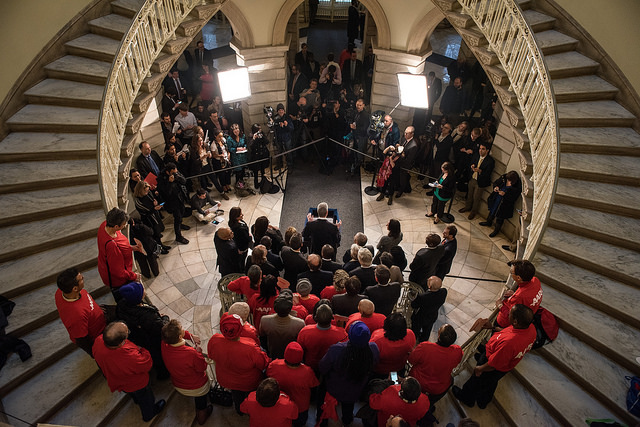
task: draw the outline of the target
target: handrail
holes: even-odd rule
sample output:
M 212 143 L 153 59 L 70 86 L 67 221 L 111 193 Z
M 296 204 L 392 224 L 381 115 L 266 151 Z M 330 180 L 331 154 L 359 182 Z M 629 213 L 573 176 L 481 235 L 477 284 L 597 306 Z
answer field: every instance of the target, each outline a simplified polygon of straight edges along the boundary
M 549 219 L 553 200 L 557 186 L 559 167 L 559 136 L 557 106 L 548 69 L 543 59 L 543 55 L 534 38 L 532 29 L 523 17 L 522 12 L 515 0 L 459 0 L 463 11 L 472 18 L 487 40 L 492 51 L 496 54 L 510 81 L 510 85 L 517 98 L 523 115 L 533 162 L 533 174 L 531 179 L 534 185 L 532 217 L 528 228 L 529 232 L 523 258 L 532 259 L 536 252 Z
M 121 147 L 128 121 L 132 117 L 131 112 L 134 101 L 145 78 L 149 76 L 149 71 L 153 63 L 167 41 L 175 35 L 175 31 L 195 6 L 203 2 L 199 0 L 146 0 L 134 18 L 131 26 L 123 39 L 112 64 L 103 96 L 99 120 L 97 143 L 99 186 L 105 212 L 118 205 L 117 191 L 118 187 L 118 171 L 121 161 Z
M 533 172 L 531 180 L 534 184 L 533 206 L 527 242 L 522 258 L 533 260 L 549 220 L 557 185 L 559 169 L 559 135 L 557 106 L 549 72 L 543 59 L 543 55 L 533 36 L 533 31 L 524 18 L 521 10 L 514 0 L 458 0 L 463 12 L 471 17 L 488 42 L 490 50 L 495 53 L 510 81 L 510 87 L 516 95 L 524 120 L 533 162 Z M 488 339 L 490 335 L 489 330 L 481 330 L 468 339 L 463 345 L 464 355 L 462 361 L 454 371 L 454 375 L 459 374 L 467 361 L 475 351 L 480 343 Z M 495 309 L 490 317 L 491 322 L 496 316 L 498 309 Z M 513 286 L 513 281 L 510 277 L 507 283 L 508 288 Z

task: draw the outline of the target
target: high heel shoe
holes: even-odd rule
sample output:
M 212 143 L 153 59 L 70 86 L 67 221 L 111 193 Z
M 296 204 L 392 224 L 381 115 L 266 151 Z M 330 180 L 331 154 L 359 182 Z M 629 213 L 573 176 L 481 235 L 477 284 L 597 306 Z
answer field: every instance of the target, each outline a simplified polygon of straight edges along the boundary
M 432 213 L 428 213 L 424 215 L 427 217 L 432 217 L 436 214 Z
M 436 216 L 434 220 L 434 224 L 438 224 L 440 221 L 440 219 Z

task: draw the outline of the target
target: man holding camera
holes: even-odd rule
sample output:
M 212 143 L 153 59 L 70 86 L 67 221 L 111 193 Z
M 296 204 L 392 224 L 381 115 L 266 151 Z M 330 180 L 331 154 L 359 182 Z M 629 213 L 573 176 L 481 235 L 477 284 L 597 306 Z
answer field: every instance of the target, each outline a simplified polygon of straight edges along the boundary
M 349 125 L 354 135 L 354 139 L 356 143 L 356 147 L 358 151 L 356 158 L 356 167 L 363 163 L 363 155 L 367 150 L 367 146 L 368 132 L 370 124 L 370 116 L 365 109 L 365 104 L 364 99 L 361 98 L 356 101 L 356 113 L 355 120 Z

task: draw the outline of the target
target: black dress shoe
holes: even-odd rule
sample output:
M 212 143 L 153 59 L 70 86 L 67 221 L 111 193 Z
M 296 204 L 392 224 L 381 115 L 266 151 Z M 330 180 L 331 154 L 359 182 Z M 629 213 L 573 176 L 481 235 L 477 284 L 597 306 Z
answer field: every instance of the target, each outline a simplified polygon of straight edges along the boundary
M 162 248 L 160 252 L 162 254 L 168 254 L 169 252 L 169 250 L 164 248 Z
M 502 249 L 507 250 L 513 252 L 515 252 L 515 250 L 512 250 L 510 245 L 502 245 Z
M 430 191 L 426 193 L 426 196 L 432 196 L 434 195 L 434 191 Z
M 496 230 L 493 231 L 493 232 L 489 234 L 489 237 L 493 238 L 493 237 L 497 236 L 499 232 Z
M 492 224 L 492 223 L 487 221 L 483 221 L 478 224 L 481 226 L 491 226 Z
M 183 224 L 181 224 L 180 227 L 181 230 L 190 230 L 191 227 L 187 225 Z
M 376 201 L 381 201 L 383 200 L 385 196 L 383 192 L 380 192 L 380 193 L 376 199 Z
M 470 210 L 465 207 L 462 208 L 457 211 L 460 213 L 464 213 Z
M 143 422 L 148 422 L 152 419 L 164 409 L 166 405 L 166 401 L 163 399 L 161 399 L 154 404 L 154 413 L 152 417 L 148 419 L 143 418 Z
M 169 251 L 171 248 L 171 246 L 165 245 L 161 245 L 162 247 L 162 249 Z
M 176 242 L 183 244 L 188 244 L 189 242 L 189 240 L 181 236 L 177 238 L 176 237 Z
M 459 387 L 454 385 L 452 388 L 452 392 L 454 396 L 455 397 L 466 406 L 470 407 L 474 407 L 475 402 L 471 402 L 471 403 L 462 399 L 462 391 Z
M 397 192 L 395 196 L 396 198 L 400 198 L 401 197 L 403 193 L 401 192 Z

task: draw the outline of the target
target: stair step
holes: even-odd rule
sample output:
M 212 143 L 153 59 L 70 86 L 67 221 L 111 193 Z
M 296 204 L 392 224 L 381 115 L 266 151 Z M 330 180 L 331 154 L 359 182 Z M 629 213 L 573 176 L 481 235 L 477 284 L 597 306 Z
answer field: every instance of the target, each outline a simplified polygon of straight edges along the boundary
M 140 91 L 156 94 L 162 82 L 166 76 L 167 73 L 163 74 L 155 72 L 151 76 L 144 79 L 141 85 Z
M 527 388 L 536 398 L 541 400 L 547 409 L 552 412 L 554 417 L 561 421 L 561 425 L 583 425 L 586 418 L 615 418 L 614 414 L 594 398 L 586 393 L 562 372 L 548 363 L 540 356 L 534 353 L 529 353 L 523 359 L 513 370 L 519 381 L 523 382 Z
M 2 229 L 3 243 L 0 247 L 0 263 L 24 256 L 44 251 L 64 244 L 68 244 L 95 237 L 99 226 L 104 220 L 104 212 L 101 208 L 72 215 L 44 219 Z
M 162 419 L 166 414 L 169 407 L 167 406 L 164 411 L 157 416 L 151 421 L 147 423 L 143 422 L 139 406 L 134 403 L 131 399 L 127 398 L 121 409 L 116 413 L 112 419 L 108 420 L 108 425 L 119 426 L 137 426 L 172 425 L 162 423 Z M 154 394 L 156 401 L 162 399 L 168 400 L 173 393 L 177 393 L 169 380 L 158 382 L 155 378 L 153 370 L 150 375 L 150 384 Z
M 563 33 L 553 30 L 548 30 L 546 31 L 536 32 L 534 35 L 538 46 L 544 55 L 547 55 L 564 52 L 572 50 L 578 46 L 578 40 Z
M 195 416 L 196 415 L 193 397 L 185 396 L 177 392 L 171 394 L 170 400 L 167 401 L 167 406 L 164 412 L 158 416 L 158 419 L 155 425 L 165 425 L 175 427 L 191 427 L 192 425 L 196 425 Z M 209 420 L 215 420 L 215 416 L 213 412 Z
M 587 75 L 585 76 L 572 77 L 552 80 L 553 89 L 558 103 L 582 101 L 594 101 L 605 99 L 613 99 L 618 92 L 617 88 L 599 77 L 595 75 Z
M 25 92 L 28 102 L 36 104 L 45 104 L 58 106 L 62 106 L 100 109 L 104 90 L 104 86 L 86 83 L 76 82 L 67 80 L 49 79 L 45 79 Z
M 535 351 L 569 377 L 611 410 L 615 412 L 617 418 L 631 425 L 637 422 L 626 410 L 626 394 L 628 385 L 624 377 L 630 373 L 575 337 L 561 329 L 557 339 L 553 342 Z
M 597 182 L 592 182 L 574 179 L 559 178 L 555 201 L 605 212 L 614 212 L 617 214 L 636 218 L 640 217 L 640 197 L 638 197 L 638 189 L 634 187 Z M 597 199 L 597 203 L 593 201 Z
M 10 319 L 6 332 L 18 337 L 21 337 L 39 327 L 41 327 L 48 322 L 55 320 L 58 316 L 57 309 L 55 304 L 54 295 L 58 288 L 55 281 L 47 285 L 24 294 L 16 296 L 12 300 L 16 305 Z M 93 268 L 82 272 L 85 283 L 85 289 L 96 299 L 108 293 L 108 289 L 102 282 L 99 276 L 97 268 Z
M 571 263 L 635 287 L 640 288 L 640 253 L 606 243 L 593 240 L 586 237 L 551 228 L 547 228 L 540 245 L 541 250 L 566 262 Z
M 151 71 L 155 73 L 160 73 L 163 77 L 167 74 L 171 67 L 179 58 L 180 54 L 169 54 L 161 52 L 155 60 L 151 67 Z
M 572 233 L 581 235 L 596 240 L 600 240 L 607 243 L 614 243 L 615 245 L 640 252 L 640 220 L 605 212 L 601 212 L 556 202 L 553 207 L 550 219 L 550 226 Z M 611 233 L 611 229 L 623 231 L 613 236 Z
M 72 133 L 48 133 L 26 132 L 12 132 L 4 139 L 0 145 L 0 163 L 5 162 L 28 161 L 57 160 L 86 159 L 95 159 L 96 155 L 96 146 L 97 136 L 94 134 Z
M 68 266 L 74 266 L 80 270 L 88 269 L 97 265 L 97 258 L 98 250 L 95 237 L 81 242 L 63 246 L 6 263 L 0 264 L 0 277 L 4 278 L 3 295 L 10 299 L 15 296 L 55 281 L 58 274 Z
M 78 420 L 79 414 L 82 414 L 82 426 L 95 427 L 102 425 L 104 419 L 111 413 L 117 411 L 126 403 L 127 399 L 126 393 L 118 392 L 111 392 L 105 379 L 102 375 L 98 375 L 88 382 L 84 391 L 69 401 L 70 402 L 51 417 L 46 420 L 48 424 L 63 425 L 78 425 Z
M 640 374 L 640 368 L 635 360 L 640 351 L 640 331 L 614 318 L 607 314 L 593 308 L 543 283 L 543 300 L 542 305 L 557 317 L 561 327 L 605 356 L 636 375 Z
M 213 12 L 217 11 L 220 6 L 216 4 L 202 4 L 197 6 L 191 11 L 191 15 L 198 19 L 212 19 Z
M 178 27 L 176 31 L 177 34 L 185 37 L 190 38 L 194 37 L 196 34 L 207 22 L 203 20 L 197 19 L 189 19 L 191 20 L 186 20 L 181 23 Z
M 116 14 L 110 14 L 91 20 L 88 24 L 93 34 L 95 34 L 107 37 L 120 41 L 126 32 L 127 33 L 132 24 L 131 18 Z
M 7 360 L 6 364 L 0 372 L 0 395 L 6 396 L 7 393 L 40 373 L 43 370 L 56 361 L 78 348 L 70 340 L 67 331 L 59 318 L 29 333 L 21 338 L 30 346 L 33 356 L 24 362 L 21 361 L 17 354 L 12 354 Z M 88 357 L 85 352 L 81 350 L 82 353 Z
M 640 305 L 640 292 L 637 288 L 618 282 L 607 277 L 566 262 L 543 252 L 539 250 L 535 261 L 537 276 L 547 285 L 552 286 L 562 292 L 593 307 L 598 310 L 605 312 L 636 328 L 640 328 L 640 313 L 637 309 Z
M 553 29 L 556 21 L 556 18 L 534 10 L 524 10 L 522 14 L 527 22 L 534 32 L 534 33 L 541 32 Z
M 83 351 L 78 349 L 68 356 L 56 362 L 47 369 L 47 374 L 34 377 L 14 390 L 2 400 L 4 411 L 16 417 L 29 421 L 34 424 L 45 420 L 68 402 L 76 397 L 85 384 L 97 376 L 102 376 L 94 360 Z
M 500 380 L 494 396 L 494 401 L 498 407 L 500 407 L 502 412 L 508 414 L 513 425 L 520 427 L 534 427 L 543 426 L 547 427 L 560 426 L 562 425 L 544 408 L 542 404 L 535 399 L 524 385 L 520 383 L 515 375 L 507 374 Z
M 615 101 L 592 101 L 588 102 L 579 102 L 561 103 L 557 104 L 559 124 L 560 126 L 589 127 L 618 126 L 623 126 L 627 127 L 632 125 L 636 119 L 634 115 Z
M 481 409 L 476 406 L 469 408 L 457 400 L 453 395 L 451 391 L 449 391 L 449 395 L 454 402 L 465 415 L 465 417 L 471 418 L 482 426 L 502 426 L 506 427 L 512 425 L 500 411 L 495 399 L 491 402 L 488 405 L 485 409 Z M 471 375 L 471 369 L 468 365 L 455 379 L 455 383 L 461 388 Z
M 99 110 L 95 109 L 68 107 L 59 107 L 53 108 L 47 105 L 38 105 L 28 104 L 7 120 L 7 124 L 11 131 L 26 131 L 72 133 L 76 132 L 81 133 L 97 133 L 98 128 Z
M 583 75 L 592 74 L 596 72 L 599 66 L 599 63 L 575 51 L 568 52 L 560 53 L 557 54 L 545 55 L 545 61 L 549 70 L 550 76 L 553 79 Z
M 560 135 L 561 149 L 562 153 L 587 153 L 617 155 L 634 156 L 640 156 L 640 135 L 636 131 L 629 127 L 582 128 L 565 128 L 560 128 Z
M 471 16 L 461 13 L 452 11 L 446 13 L 446 17 L 449 22 L 456 28 L 469 28 L 475 25 L 475 24 Z
M 34 190 L 44 188 L 50 188 L 66 186 L 81 183 L 93 183 L 98 181 L 96 160 L 85 160 L 48 161 L 36 162 L 24 162 L 4 163 L 0 164 L 0 193 L 16 192 Z
M 473 28 L 463 29 L 462 28 L 457 30 L 464 38 L 466 43 L 471 47 L 477 47 L 487 45 L 487 40 L 483 33 L 476 28 L 478 27 L 471 27 Z M 454 3 L 458 4 L 457 1 Z
M 114 13 L 117 13 L 130 18 L 133 18 L 141 8 L 144 3 L 144 0 L 116 0 L 111 2 L 111 6 Z
M 75 55 L 86 57 L 102 61 L 107 61 L 112 62 L 120 45 L 120 41 L 111 38 L 93 34 L 87 34 L 65 43 L 68 53 Z
M 10 194 L 0 194 L 0 226 L 8 226 L 32 221 L 42 217 L 52 217 L 72 214 L 102 207 L 99 189 L 96 184 L 90 184 L 71 187 L 58 188 Z M 32 214 L 38 212 L 38 216 Z
M 190 39 L 186 37 L 179 37 L 179 36 L 174 39 L 169 39 L 165 44 L 161 50 L 166 53 L 171 55 L 176 54 L 180 55 L 187 47 L 190 41 Z
M 89 58 L 71 55 L 67 55 L 48 64 L 44 67 L 48 76 L 52 78 L 72 80 L 86 83 L 103 85 L 106 84 L 107 79 L 111 66 L 110 62 L 96 60 Z
M 571 153 L 563 153 L 560 158 L 560 176 L 567 178 L 571 178 L 615 184 L 634 186 L 640 186 L 640 171 L 638 171 L 638 162 L 636 157 L 593 154 Z

